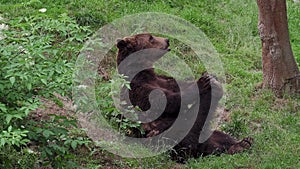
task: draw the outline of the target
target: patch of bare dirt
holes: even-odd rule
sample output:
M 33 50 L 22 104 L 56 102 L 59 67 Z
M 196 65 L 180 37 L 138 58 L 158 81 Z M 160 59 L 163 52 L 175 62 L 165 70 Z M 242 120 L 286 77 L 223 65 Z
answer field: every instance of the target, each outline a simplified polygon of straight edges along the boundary
M 75 117 L 75 108 L 73 105 L 72 100 L 66 97 L 64 97 L 58 94 L 54 94 L 54 96 L 57 98 L 51 100 L 44 98 L 39 98 L 42 104 L 41 105 L 41 106 L 30 114 L 30 118 L 37 121 L 48 120 L 50 119 L 50 116 L 48 116 L 54 114 L 52 115 L 64 116 L 72 118 Z
M 29 119 L 31 119 L 39 122 L 41 121 L 46 122 L 51 119 L 51 115 L 64 116 L 70 119 L 77 118 L 75 111 L 75 107 L 73 104 L 72 100 L 67 97 L 64 97 L 58 94 L 54 94 L 55 98 L 50 100 L 45 98 L 40 98 L 41 104 L 39 108 L 34 111 L 30 112 Z M 98 147 L 94 145 L 90 145 L 90 147 L 88 148 L 84 146 L 80 146 L 72 153 L 79 159 L 84 159 L 83 162 L 79 161 L 83 168 L 88 163 L 92 163 L 96 165 L 101 166 L 100 168 L 105 168 L 109 169 L 120 168 L 119 163 L 123 163 L 122 158 L 107 152 Z M 46 166 L 42 169 L 52 169 L 52 166 Z M 35 145 L 31 148 L 36 149 L 38 145 Z M 121 168 L 130 168 L 125 165 Z M 82 127 L 79 123 L 77 126 Z

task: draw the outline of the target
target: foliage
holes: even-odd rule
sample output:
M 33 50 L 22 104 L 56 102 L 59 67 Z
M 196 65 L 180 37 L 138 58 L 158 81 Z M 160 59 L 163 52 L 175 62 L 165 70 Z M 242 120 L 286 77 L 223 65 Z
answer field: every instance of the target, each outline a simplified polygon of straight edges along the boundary
M 2 21 L 11 28 L 8 30 L 3 30 L 5 37 L 0 43 L 1 47 L 0 52 L 0 64 L 1 68 L 0 79 L 0 119 L 4 122 L 0 126 L 0 149 L 19 147 L 23 147 L 30 143 L 35 142 L 40 146 L 41 158 L 46 159 L 54 166 L 58 167 L 65 162 L 61 160 L 70 156 L 70 148 L 75 149 L 80 145 L 89 143 L 85 138 L 80 137 L 72 138 L 71 134 L 67 128 L 70 122 L 63 118 L 63 123 L 59 123 L 58 117 L 51 123 L 44 126 L 36 126 L 34 123 L 30 124 L 26 120 L 31 111 L 39 107 L 39 97 L 51 97 L 54 91 L 62 95 L 70 95 L 72 81 L 71 80 L 75 56 L 78 54 L 83 42 L 90 32 L 89 28 L 80 26 L 65 14 L 61 14 L 57 19 L 53 19 L 41 16 L 21 17 L 14 18 L 7 21 Z M 52 143 L 57 141 L 57 144 Z M 57 145 L 59 143 L 63 145 Z
M 82 129 L 77 129 L 77 121 L 68 119 L 66 116 L 62 116 L 52 115 L 54 117 L 50 120 L 40 122 L 30 121 L 27 125 L 29 132 L 27 137 L 31 140 L 31 144 L 39 145 L 38 149 L 41 154 L 42 163 L 46 166 L 50 163 L 52 167 L 57 168 L 65 167 L 70 168 L 77 166 L 77 164 L 73 162 L 74 156 L 71 150 L 76 150 L 80 146 L 85 145 L 87 148 L 90 142 L 87 138 L 83 137 Z
M 9 126 L 7 130 L 2 131 L 1 135 L 0 136 L 1 144 L 0 142 L 0 147 L 4 147 L 6 145 L 10 146 L 14 145 L 18 146 L 22 145 L 26 145 L 30 140 L 29 140 L 25 138 L 27 135 L 28 131 L 26 130 L 22 130 L 18 129 L 14 130 L 13 131 L 12 126 Z
M 0 168 L 11 169 L 16 169 L 14 168 L 23 169 L 37 168 L 38 156 L 38 154 L 32 150 L 28 148 L 22 148 L 19 150 L 16 149 L 10 146 L 5 146 L 0 148 Z
M 99 82 L 96 86 L 96 91 L 98 95 L 97 97 L 97 101 L 99 109 L 104 117 L 105 117 L 114 128 L 124 133 L 129 134 L 129 135 L 134 134 L 132 130 L 135 129 L 139 129 L 140 132 L 143 133 L 140 123 L 136 122 L 133 122 L 127 118 L 124 118 L 124 114 L 130 115 L 134 118 L 136 115 L 134 110 L 135 108 L 129 105 L 126 109 L 122 109 L 122 111 L 116 107 L 113 98 L 114 97 L 116 98 L 115 101 L 118 101 L 118 97 L 120 96 L 120 92 L 122 89 L 129 90 L 130 88 L 129 82 L 125 80 L 127 79 L 123 75 L 115 74 L 109 82 Z M 115 103 L 118 105 L 126 105 L 126 103 Z
M 286 97 L 282 99 L 276 99 L 271 92 L 260 89 L 258 83 L 262 80 L 261 51 L 261 44 L 257 29 L 257 8 L 254 0 L 241 1 L 237 0 L 203 1 L 193 0 L 189 1 L 179 0 L 132 0 L 128 1 L 80 0 L 73 1 L 67 0 L 60 1 L 42 0 L 0 0 L 0 15 L 8 20 L 0 21 L 10 26 L 9 31 L 4 31 L 6 38 L 0 41 L 0 120 L 4 123 L 0 124 L 0 168 L 38 168 L 41 163 L 51 162 L 53 166 L 62 167 L 64 162 L 69 161 L 69 168 L 79 160 L 82 167 L 87 166 L 109 168 L 117 167 L 122 168 L 266 168 L 299 168 L 299 153 L 300 132 L 299 128 L 300 114 L 299 98 Z M 91 32 L 85 25 L 89 25 L 95 31 L 105 24 L 126 15 L 147 11 L 162 12 L 175 15 L 185 19 L 199 27 L 210 39 L 220 55 L 226 70 L 226 109 L 230 114 L 226 122 L 221 122 L 221 129 L 229 132 L 239 138 L 251 135 L 256 140 L 251 151 L 231 156 L 223 155 L 219 157 L 211 156 L 206 158 L 192 159 L 185 165 L 179 166 L 170 161 L 167 155 L 143 159 L 127 159 L 123 160 L 111 156 L 111 162 L 101 154 L 95 159 L 89 159 L 90 154 L 99 154 L 100 149 L 94 148 L 92 152 L 81 151 L 77 154 L 73 147 L 89 142 L 79 134 L 81 130 L 71 129 L 60 122 L 64 121 L 68 124 L 75 124 L 67 119 L 54 116 L 50 120 L 37 123 L 26 118 L 30 112 L 40 106 L 38 96 L 51 97 L 54 91 L 63 95 L 70 95 L 71 76 L 77 55 L 82 44 Z M 117 82 L 108 82 L 100 81 L 96 89 L 98 104 L 104 115 L 114 123 L 122 113 L 114 107 L 112 98 L 108 95 L 113 84 L 123 84 L 121 80 Z M 288 7 L 289 29 L 293 51 L 298 63 L 300 62 L 299 24 L 300 4 L 289 0 Z M 32 150 L 26 147 L 33 143 L 37 150 Z M 130 128 L 131 123 L 126 121 L 123 128 Z M 40 8 L 47 8 L 47 12 L 43 13 L 39 12 Z M 193 58 L 188 58 L 186 62 L 194 64 Z M 114 74 L 110 66 L 108 74 Z M 87 160 L 81 163 L 82 158 Z M 194 65 L 195 69 L 201 69 Z

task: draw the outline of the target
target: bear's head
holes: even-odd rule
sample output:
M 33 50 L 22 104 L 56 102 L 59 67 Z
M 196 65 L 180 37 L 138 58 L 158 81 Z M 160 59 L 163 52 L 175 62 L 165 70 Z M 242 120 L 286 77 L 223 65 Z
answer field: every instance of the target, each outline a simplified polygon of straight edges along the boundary
M 139 34 L 128 37 L 125 37 L 122 39 L 117 40 L 117 44 L 116 45 L 119 50 L 118 52 L 117 61 L 117 65 L 119 65 L 126 57 L 135 52 L 145 49 L 155 48 L 158 49 L 165 50 L 166 52 L 170 50 L 168 47 L 169 47 L 169 41 L 167 38 L 157 37 L 152 35 L 148 33 L 142 33 L 144 34 Z

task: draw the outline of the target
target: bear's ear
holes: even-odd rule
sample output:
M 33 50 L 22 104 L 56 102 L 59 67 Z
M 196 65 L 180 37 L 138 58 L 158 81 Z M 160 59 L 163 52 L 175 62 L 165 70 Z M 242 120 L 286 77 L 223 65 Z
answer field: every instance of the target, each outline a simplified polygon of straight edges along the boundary
M 127 43 L 122 39 L 117 39 L 117 45 L 116 43 L 117 48 L 122 49 L 126 47 L 127 45 Z

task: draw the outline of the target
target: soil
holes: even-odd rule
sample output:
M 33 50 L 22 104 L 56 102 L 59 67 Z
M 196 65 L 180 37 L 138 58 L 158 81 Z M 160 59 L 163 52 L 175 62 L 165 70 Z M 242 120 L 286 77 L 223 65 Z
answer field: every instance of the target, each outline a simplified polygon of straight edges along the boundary
M 37 121 L 41 121 L 45 122 L 51 118 L 52 118 L 51 115 L 64 116 L 70 119 L 78 118 L 77 117 L 75 113 L 75 108 L 73 105 L 72 100 L 66 97 L 64 97 L 58 94 L 54 94 L 55 98 L 56 97 L 55 101 L 44 98 L 40 98 L 41 103 L 42 103 L 40 107 L 34 111 L 30 113 L 29 118 L 30 119 Z M 116 164 L 120 163 L 123 163 L 122 158 L 105 151 L 101 150 L 101 148 L 94 145 L 89 145 L 92 146 L 88 148 L 84 146 L 78 147 L 78 149 L 73 152 L 79 159 L 87 159 L 87 157 L 89 161 L 96 161 L 92 164 L 98 163 L 95 165 L 99 165 L 102 168 L 112 169 L 113 168 L 119 168 L 121 167 Z M 86 162 L 82 161 L 83 162 L 79 164 L 83 166 L 87 165 Z M 50 168 L 52 167 L 48 166 L 42 168 L 46 169 L 52 169 Z M 122 166 L 122 168 L 128 168 L 130 167 L 124 166 Z M 35 145 L 32 149 L 36 149 Z M 91 154 L 91 150 L 93 151 L 92 156 Z M 76 125 L 80 127 L 80 124 Z

